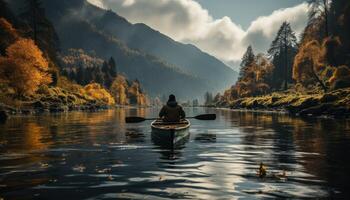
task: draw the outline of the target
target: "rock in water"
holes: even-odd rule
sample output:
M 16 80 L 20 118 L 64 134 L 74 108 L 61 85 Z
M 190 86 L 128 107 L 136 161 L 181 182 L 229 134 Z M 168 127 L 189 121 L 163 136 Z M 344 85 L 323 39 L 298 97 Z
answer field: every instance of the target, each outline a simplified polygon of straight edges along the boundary
M 1 110 L 0 113 L 0 123 L 5 123 L 8 117 L 7 113 L 6 112 Z

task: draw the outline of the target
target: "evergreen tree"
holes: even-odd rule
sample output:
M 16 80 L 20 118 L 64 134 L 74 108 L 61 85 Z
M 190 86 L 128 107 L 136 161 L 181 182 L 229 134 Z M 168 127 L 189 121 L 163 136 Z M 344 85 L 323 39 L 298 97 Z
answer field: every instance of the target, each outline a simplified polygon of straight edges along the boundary
M 68 75 L 69 79 L 73 81 L 77 82 L 77 74 L 75 70 L 73 70 L 69 72 Z
M 109 69 L 109 64 L 105 61 L 104 60 L 102 67 L 102 72 L 104 73 L 108 73 Z
M 83 82 L 84 84 L 88 84 L 92 82 L 95 82 L 100 83 L 96 81 L 96 76 L 95 67 L 90 67 L 88 68 L 84 68 L 84 78 Z
M 242 61 L 240 65 L 241 69 L 240 67 L 239 80 L 241 80 L 245 77 L 247 72 L 247 68 L 254 62 L 255 56 L 251 45 L 249 45 L 244 55 L 243 56 Z
M 100 67 L 94 67 L 92 71 L 93 76 L 94 74 L 94 79 L 93 79 L 95 82 L 100 84 L 103 85 L 105 84 L 105 80 L 104 78 L 105 74 L 102 71 Z
M 112 56 L 109 60 L 108 64 L 109 66 L 109 73 L 114 79 L 117 75 L 116 63 L 115 61 L 113 57 Z
M 212 104 L 213 102 L 213 97 L 212 93 L 208 92 L 206 92 L 204 96 L 205 103 L 203 104 L 207 106 Z
M 104 81 L 104 85 L 106 88 L 110 88 L 110 85 L 111 87 L 113 81 L 117 75 L 116 69 L 116 65 L 114 60 L 112 56 L 107 63 L 107 61 L 105 61 L 103 62 L 102 69 Z
M 85 74 L 84 70 L 85 71 L 83 67 L 81 66 L 80 65 L 77 69 L 76 75 L 76 79 L 75 79 L 78 84 L 85 85 L 86 81 L 85 83 L 86 78 L 85 80 Z
M 292 76 L 292 71 L 293 61 L 297 51 L 297 46 L 298 46 L 296 37 L 289 23 L 285 22 L 281 25 L 276 37 L 273 41 L 269 50 L 268 51 L 269 56 L 272 58 L 275 68 L 273 74 L 273 78 L 274 82 L 273 86 L 276 88 L 280 87 L 281 83 L 284 83 L 284 90 L 288 89 L 287 88 L 287 84 L 293 81 Z

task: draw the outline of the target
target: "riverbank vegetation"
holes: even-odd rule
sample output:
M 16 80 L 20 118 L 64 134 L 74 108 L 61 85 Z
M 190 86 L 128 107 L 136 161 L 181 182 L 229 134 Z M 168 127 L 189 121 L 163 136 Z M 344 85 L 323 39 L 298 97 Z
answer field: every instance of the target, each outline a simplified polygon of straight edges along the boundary
M 125 75 L 117 73 L 117 61 L 112 57 L 105 61 L 91 53 L 87 53 L 79 49 L 72 49 L 67 52 L 60 52 L 60 46 L 59 39 L 52 24 L 46 17 L 45 12 L 39 0 L 27 0 L 25 9 L 21 14 L 17 16 L 10 10 L 5 1 L 0 0 L 1 9 L 0 22 L 0 108 L 10 112 L 56 111 L 63 111 L 77 109 L 98 109 L 117 104 L 124 105 L 140 105 L 144 106 L 149 104 L 147 96 L 141 88 L 139 80 L 129 81 Z
M 284 22 L 281 26 L 266 55 L 260 53 L 256 55 L 253 50 L 253 45 L 248 47 L 242 59 L 241 65 L 240 76 L 236 84 L 221 94 L 216 95 L 209 103 L 206 99 L 206 105 L 225 106 L 236 108 L 263 109 L 282 109 L 299 114 L 311 114 L 318 115 L 322 114 L 341 115 L 346 115 L 350 114 L 350 106 L 349 102 L 350 96 L 350 37 L 350 30 L 349 26 L 350 22 L 350 3 L 344 0 L 334 1 L 326 1 L 310 0 L 309 21 L 299 41 L 288 22 Z

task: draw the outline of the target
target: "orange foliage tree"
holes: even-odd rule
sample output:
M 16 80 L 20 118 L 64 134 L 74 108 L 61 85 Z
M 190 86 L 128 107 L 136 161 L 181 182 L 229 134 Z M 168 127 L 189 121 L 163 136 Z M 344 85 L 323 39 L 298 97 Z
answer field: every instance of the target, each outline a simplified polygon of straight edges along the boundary
M 6 50 L 6 56 L 0 58 L 0 75 L 3 80 L 11 87 L 15 90 L 16 94 L 21 96 L 26 95 L 30 95 L 36 92 L 39 86 L 42 85 L 49 84 L 51 81 L 51 76 L 47 73 L 48 69 L 48 64 L 47 60 L 43 56 L 41 50 L 34 44 L 33 40 L 29 39 L 19 39 L 8 47 Z
M 262 54 L 258 54 L 255 58 L 254 62 L 253 62 L 248 66 L 246 68 L 246 72 L 245 76 L 241 78 L 241 80 L 237 83 L 237 87 L 233 87 L 238 93 L 240 97 L 252 96 L 259 95 L 267 93 L 270 87 L 269 84 L 269 80 L 272 74 L 273 68 L 273 66 L 269 60 Z
M 121 75 L 117 75 L 117 76 L 113 82 L 111 86 L 110 90 L 116 102 L 116 104 L 122 105 L 126 105 L 130 102 L 128 102 L 127 93 L 128 85 L 125 77 Z
M 114 105 L 115 103 L 114 99 L 109 92 L 100 85 L 101 84 L 96 83 L 92 83 L 87 85 L 86 85 L 80 92 L 89 96 L 96 100 L 100 101 L 103 103 L 110 105 Z
M 314 40 L 306 43 L 301 46 L 298 53 L 295 58 L 293 68 L 293 79 L 305 86 L 314 82 L 319 83 L 323 90 L 327 92 L 327 88 L 321 79 L 320 76 L 321 71 L 325 68 L 324 54 L 324 48 L 320 45 L 318 41 Z
M 145 96 L 141 90 L 140 84 L 137 80 L 135 81 L 134 81 L 128 89 L 128 95 L 130 103 L 131 104 L 141 105 L 146 105 L 148 104 L 148 100 L 146 96 Z

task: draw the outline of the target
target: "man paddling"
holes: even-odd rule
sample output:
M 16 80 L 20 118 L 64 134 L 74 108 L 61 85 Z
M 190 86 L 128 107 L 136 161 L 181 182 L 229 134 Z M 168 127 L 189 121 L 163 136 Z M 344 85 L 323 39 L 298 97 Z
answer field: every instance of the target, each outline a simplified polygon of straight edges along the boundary
M 169 122 L 179 122 L 180 120 L 185 118 L 185 113 L 182 107 L 176 102 L 176 98 L 175 95 L 171 94 L 170 96 L 169 94 L 169 98 L 166 105 L 163 106 L 159 114 L 159 117 L 164 120 L 162 121 Z

